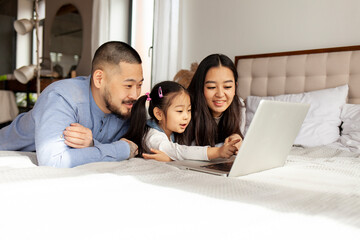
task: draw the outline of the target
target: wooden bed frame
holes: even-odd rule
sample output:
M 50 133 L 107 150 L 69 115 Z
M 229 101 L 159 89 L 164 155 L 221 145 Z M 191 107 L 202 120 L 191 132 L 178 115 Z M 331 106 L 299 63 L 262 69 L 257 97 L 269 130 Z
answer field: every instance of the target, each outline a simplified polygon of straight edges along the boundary
M 360 104 L 360 45 L 352 46 L 329 48 L 307 50 L 284 52 L 239 56 L 235 56 L 235 64 L 239 73 L 237 93 L 245 100 L 249 95 L 262 96 L 273 96 L 277 95 L 298 93 L 311 91 L 340 86 L 345 84 L 349 85 L 348 103 L 355 103 Z

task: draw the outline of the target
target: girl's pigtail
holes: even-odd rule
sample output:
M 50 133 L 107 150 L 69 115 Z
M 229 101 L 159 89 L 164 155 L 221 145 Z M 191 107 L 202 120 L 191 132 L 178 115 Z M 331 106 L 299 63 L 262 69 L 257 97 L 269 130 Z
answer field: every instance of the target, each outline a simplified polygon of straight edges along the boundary
M 128 131 L 123 137 L 137 144 L 138 148 L 138 155 L 136 155 L 142 157 L 142 153 L 146 152 L 146 147 L 144 144 L 144 138 L 148 130 L 148 128 L 146 124 L 147 118 L 147 116 L 145 104 L 148 97 L 145 95 L 139 98 L 136 102 L 132 108 L 131 113 L 130 122 L 130 126 Z

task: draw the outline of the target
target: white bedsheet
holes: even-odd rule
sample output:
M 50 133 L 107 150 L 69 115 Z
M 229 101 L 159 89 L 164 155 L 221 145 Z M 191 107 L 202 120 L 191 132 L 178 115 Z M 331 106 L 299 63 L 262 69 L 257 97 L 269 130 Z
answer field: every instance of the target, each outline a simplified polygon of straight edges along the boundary
M 321 148 L 293 148 L 284 167 L 236 178 L 226 178 L 183 170 L 158 162 L 140 159 L 111 163 L 93 163 L 70 169 L 57 169 L 49 167 L 36 167 L 34 153 L 0 152 L 0 239 L 172 239 L 360 239 L 360 159 L 359 154 L 323 147 Z

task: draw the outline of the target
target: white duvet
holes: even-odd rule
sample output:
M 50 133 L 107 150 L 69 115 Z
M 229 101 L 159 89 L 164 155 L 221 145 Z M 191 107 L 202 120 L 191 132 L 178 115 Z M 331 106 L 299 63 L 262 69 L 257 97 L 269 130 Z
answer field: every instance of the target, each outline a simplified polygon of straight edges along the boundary
M 32 163 L 37 161 L 34 153 L 0 152 L 0 240 L 15 239 L 360 239 L 360 161 L 359 154 L 323 147 L 321 148 L 293 148 L 285 166 L 278 168 L 238 178 L 227 178 L 183 170 L 159 162 L 136 159 L 112 163 L 93 163 L 70 169 L 57 169 L 49 167 L 38 167 Z

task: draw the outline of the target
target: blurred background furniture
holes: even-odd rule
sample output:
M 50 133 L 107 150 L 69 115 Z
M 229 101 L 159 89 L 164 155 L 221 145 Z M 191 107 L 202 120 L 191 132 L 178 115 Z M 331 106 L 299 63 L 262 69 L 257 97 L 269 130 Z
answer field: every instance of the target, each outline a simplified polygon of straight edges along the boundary
M 0 117 L 0 127 L 7 125 L 7 123 L 11 122 L 18 114 L 19 112 L 16 102 L 14 93 L 11 91 L 4 90 L 0 90 L 0 110 L 1 108 Z

